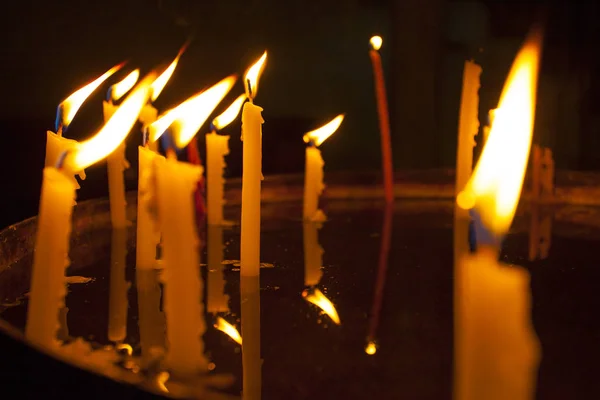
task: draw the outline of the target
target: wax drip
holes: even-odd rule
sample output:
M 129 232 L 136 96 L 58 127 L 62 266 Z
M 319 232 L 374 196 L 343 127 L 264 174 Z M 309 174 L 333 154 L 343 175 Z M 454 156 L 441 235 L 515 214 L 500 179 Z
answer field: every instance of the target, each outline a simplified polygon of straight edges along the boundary
M 248 93 L 248 98 L 251 103 L 253 99 L 252 87 L 250 79 L 247 79 Z

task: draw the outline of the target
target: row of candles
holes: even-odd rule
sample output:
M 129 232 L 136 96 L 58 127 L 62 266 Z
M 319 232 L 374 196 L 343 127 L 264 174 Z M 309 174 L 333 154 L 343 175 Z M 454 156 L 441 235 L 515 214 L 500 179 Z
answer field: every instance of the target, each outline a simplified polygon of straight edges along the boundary
M 176 375 L 189 376 L 206 369 L 201 336 L 204 331 L 203 303 L 198 301 L 203 284 L 198 273 L 199 260 L 196 212 L 201 205 L 192 201 L 202 180 L 203 166 L 178 160 L 176 149 L 188 147 L 191 162 L 197 152 L 195 134 L 234 85 L 236 78 L 232 75 L 160 116 L 152 105 L 177 67 L 182 51 L 162 74 L 150 73 L 136 85 L 140 73 L 136 70 L 111 88 L 104 106 L 105 126 L 89 140 L 79 143 L 62 136 L 84 99 L 123 65 L 116 66 L 87 86 L 74 93 L 59 106 L 56 133 L 48 132 L 46 155 L 26 335 L 34 343 L 47 348 L 56 348 L 57 315 L 63 304 L 72 210 L 78 185 L 74 175 L 85 178 L 84 169 L 108 156 L 109 192 L 112 226 L 125 232 L 126 226 L 123 172 L 127 165 L 124 155 L 124 141 L 138 118 L 144 125 L 144 146 L 139 148 L 139 175 L 136 252 L 139 290 L 144 290 L 144 275 L 156 268 L 156 247 L 161 240 L 167 339 L 167 365 Z M 540 34 L 532 33 L 514 61 L 478 164 L 472 172 L 474 137 L 478 130 L 478 93 L 481 67 L 471 61 L 465 62 L 457 153 L 455 227 L 455 398 L 466 399 L 497 398 L 530 398 L 540 349 L 532 329 L 529 316 L 528 274 L 520 268 L 503 266 L 498 263 L 499 244 L 511 225 L 521 191 L 531 145 L 541 41 Z M 228 152 L 228 137 L 217 133 L 242 111 L 243 165 L 241 231 L 241 278 L 248 295 L 257 297 L 260 262 L 260 207 L 263 109 L 253 103 L 266 59 L 266 53 L 244 73 L 245 95 L 239 96 L 227 110 L 213 121 L 210 134 L 206 134 L 208 195 L 206 209 L 210 235 L 220 235 L 213 228 L 223 224 L 223 158 Z M 322 127 L 306 134 L 306 164 L 304 200 L 305 239 L 307 268 L 306 285 L 314 285 L 320 280 L 321 253 L 316 236 L 323 214 L 318 208 L 318 198 L 323 189 L 323 160 L 317 147 L 342 124 L 343 114 Z M 394 195 L 389 126 L 380 56 L 381 37 L 373 37 L 370 54 L 374 66 L 381 136 L 385 197 L 390 214 Z M 376 289 L 366 353 L 376 353 L 375 336 L 383 286 Z M 109 325 L 109 337 L 116 342 L 124 340 L 124 315 L 114 312 Z M 378 283 L 385 274 L 391 225 L 384 229 Z M 468 231 L 473 216 L 476 224 L 478 250 L 472 255 L 468 248 Z M 111 275 L 124 274 L 125 247 L 113 246 L 113 257 L 121 269 Z M 212 311 L 226 306 L 209 291 L 207 301 Z M 248 302 L 246 313 L 260 315 L 259 302 Z M 260 344 L 242 355 L 254 359 L 260 352 Z M 242 335 L 244 341 L 261 333 L 245 331 L 242 320 Z M 163 137 L 166 156 L 159 155 L 157 141 Z M 124 244 L 125 233 L 112 238 Z M 113 103 L 129 93 L 118 107 Z

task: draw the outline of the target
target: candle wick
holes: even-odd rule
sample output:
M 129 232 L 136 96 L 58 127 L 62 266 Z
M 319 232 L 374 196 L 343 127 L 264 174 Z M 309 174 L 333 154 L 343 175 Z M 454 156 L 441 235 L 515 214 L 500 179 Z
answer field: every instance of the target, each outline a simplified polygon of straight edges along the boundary
M 248 98 L 251 103 L 252 103 L 253 99 L 252 86 L 250 79 L 247 79 L 248 94 Z
M 56 133 L 58 136 L 62 136 L 63 125 L 62 121 L 63 113 L 63 107 L 62 103 L 58 105 L 57 110 L 55 122 L 55 127 Z

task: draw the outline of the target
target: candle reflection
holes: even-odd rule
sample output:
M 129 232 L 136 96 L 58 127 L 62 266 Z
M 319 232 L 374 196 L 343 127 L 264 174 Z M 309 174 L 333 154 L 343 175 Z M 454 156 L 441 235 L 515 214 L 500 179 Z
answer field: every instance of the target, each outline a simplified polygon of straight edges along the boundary
M 262 373 L 261 371 L 262 367 L 260 344 L 260 285 L 259 276 L 247 276 L 241 275 L 240 290 L 241 288 L 241 318 L 243 342 L 242 347 L 243 385 L 242 400 L 261 400 Z
M 322 275 L 322 256 L 324 252 L 318 241 L 318 231 L 322 228 L 322 224 L 317 222 L 305 221 L 303 224 L 304 259 L 305 265 L 305 286 L 311 287 L 317 285 L 321 279 Z
M 369 355 L 373 355 L 377 352 L 376 337 L 382 303 L 388 264 L 393 222 L 393 203 L 387 203 L 384 210 L 380 248 L 377 275 L 369 323 L 367 338 L 367 345 L 364 351 Z
M 127 232 L 126 228 L 116 228 L 112 230 L 111 245 L 111 258 L 110 281 L 109 310 L 108 339 L 113 342 L 119 343 L 125 340 L 127 331 L 126 327 L 128 302 L 127 295 L 129 284 L 126 280 L 125 274 L 126 264 L 126 258 Z
M 136 281 L 138 300 L 139 326 L 142 357 L 146 358 L 151 357 L 153 351 L 165 349 L 165 319 L 164 314 L 161 310 L 161 291 L 159 283 L 157 271 L 154 269 L 148 269 L 138 268 L 136 271 Z
M 551 244 L 552 218 L 551 214 L 542 212 L 540 204 L 532 204 L 531 215 L 530 214 L 531 222 L 529 236 L 529 260 L 534 261 L 538 259 L 542 260 L 547 258 Z
M 224 266 L 222 265 L 223 257 L 223 227 L 219 225 L 207 225 L 208 235 L 208 247 L 207 251 L 208 261 L 208 268 L 207 279 L 208 283 L 207 294 L 207 311 L 214 314 L 221 312 L 225 313 L 229 312 L 229 304 L 228 306 L 229 297 L 225 292 Z

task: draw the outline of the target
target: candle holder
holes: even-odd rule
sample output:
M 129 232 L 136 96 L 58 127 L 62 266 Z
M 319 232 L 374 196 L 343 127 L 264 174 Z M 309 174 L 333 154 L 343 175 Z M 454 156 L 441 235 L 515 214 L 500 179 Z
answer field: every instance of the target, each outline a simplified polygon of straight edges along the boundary
M 245 387 L 244 399 L 262 392 L 263 399 L 291 397 L 332 398 L 450 398 L 452 391 L 453 318 L 452 313 L 452 238 L 454 174 L 449 170 L 395 172 L 395 203 L 388 217 L 391 222 L 391 246 L 381 246 L 385 214 L 384 187 L 378 184 L 378 172 L 328 173 L 322 208 L 329 218 L 318 231 L 318 245 L 324 249 L 322 275 L 316 285 L 306 288 L 302 220 L 303 175 L 267 176 L 262 185 L 262 204 L 260 290 L 257 282 L 240 283 L 239 267 L 240 224 L 225 228 L 214 237 L 223 238 L 222 281 L 224 303 L 218 301 L 219 290 L 206 284 L 219 305 L 214 312 L 206 311 L 207 331 L 203 338 L 210 371 L 198 380 L 212 392 L 236 398 Z M 61 313 L 58 337 L 70 344 L 53 351 L 40 349 L 28 343 L 23 336 L 37 218 L 28 219 L 0 231 L 0 367 L 4 389 L 26 398 L 83 397 L 140 399 L 182 395 L 199 397 L 199 385 L 187 391 L 168 379 L 160 368 L 141 358 L 148 328 L 160 337 L 153 342 L 160 349 L 161 318 L 149 324 L 140 306 L 142 278 L 135 271 L 135 225 L 128 227 L 125 278 L 128 282 L 126 335 L 122 343 L 111 343 L 108 336 L 112 231 L 108 199 L 80 201 L 73 213 L 66 307 Z M 543 356 L 537 383 L 538 396 L 578 385 L 582 393 L 591 394 L 596 383 L 586 381 L 584 372 L 597 362 L 588 349 L 595 347 L 600 327 L 594 316 L 599 305 L 594 286 L 600 277 L 598 245 L 600 229 L 600 175 L 557 170 L 554 195 L 532 199 L 526 190 L 511 231 L 504 240 L 501 261 L 525 266 L 531 273 L 533 323 L 541 343 Z M 528 261 L 530 216 L 528 210 L 535 208 L 553 216 L 551 247 L 547 259 Z M 260 343 L 260 356 L 248 349 L 252 369 L 244 372 L 239 343 L 212 327 L 219 316 L 245 335 L 239 324 L 247 324 L 247 342 Z M 225 191 L 224 219 L 240 222 L 241 180 L 228 180 Z M 205 280 L 217 270 L 207 256 L 209 235 L 202 232 L 201 269 Z M 316 289 L 331 303 L 314 304 L 301 296 L 305 289 Z M 127 193 L 127 218 L 135 221 L 137 193 Z M 387 270 L 378 274 L 382 248 L 387 248 Z M 339 317 L 339 326 L 327 313 L 328 307 L 334 307 Z M 98 357 L 81 356 L 90 345 Z M 160 296 L 154 298 L 155 314 L 160 315 Z

